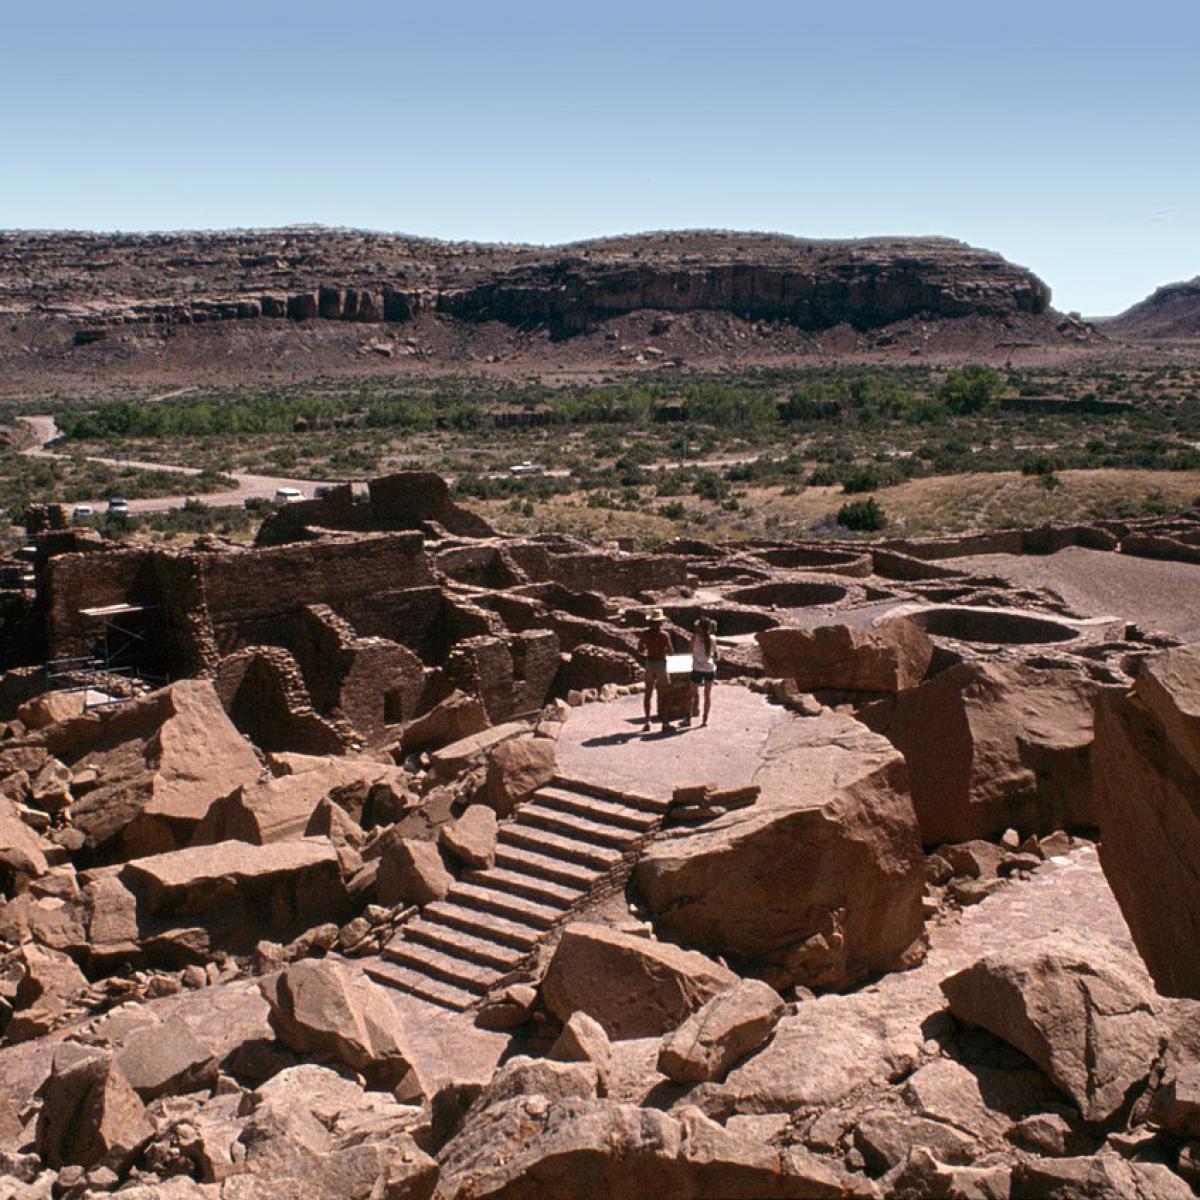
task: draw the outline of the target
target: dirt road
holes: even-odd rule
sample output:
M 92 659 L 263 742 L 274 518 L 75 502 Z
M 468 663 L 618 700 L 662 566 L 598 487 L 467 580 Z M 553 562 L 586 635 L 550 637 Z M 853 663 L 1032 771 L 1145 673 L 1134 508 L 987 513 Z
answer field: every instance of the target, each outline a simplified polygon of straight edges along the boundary
M 230 476 L 237 481 L 236 489 L 196 496 L 212 508 L 241 505 L 249 498 L 271 499 L 279 488 L 295 488 L 310 498 L 316 486 L 327 486 L 341 481 L 320 481 L 232 472 Z M 54 449 L 54 444 L 60 435 L 53 416 L 34 416 L 18 418 L 32 429 L 36 442 L 22 452 L 29 457 L 60 458 L 72 457 Z M 191 476 L 200 475 L 200 469 L 166 463 L 89 455 L 87 460 L 119 468 L 128 467 L 145 470 L 169 470 Z M 133 512 L 167 511 L 181 506 L 195 494 L 185 494 L 129 500 L 129 509 Z M 106 497 L 76 503 L 90 504 L 101 512 L 108 501 Z

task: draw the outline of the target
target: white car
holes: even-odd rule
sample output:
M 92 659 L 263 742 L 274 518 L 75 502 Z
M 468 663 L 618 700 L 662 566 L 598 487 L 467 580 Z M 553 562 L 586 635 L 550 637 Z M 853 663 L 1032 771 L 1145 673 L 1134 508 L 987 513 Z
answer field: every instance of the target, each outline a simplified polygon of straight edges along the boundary
M 276 490 L 274 497 L 275 503 L 281 505 L 299 502 L 305 499 L 304 493 L 299 489 L 292 487 L 283 487 Z
M 541 474 L 546 468 L 542 465 L 527 460 L 513 465 L 508 468 L 509 474 L 513 476 L 517 476 Z
M 71 517 L 73 521 L 82 521 L 92 517 L 95 514 L 92 505 L 82 504 L 74 506 Z
M 130 512 L 129 504 L 124 498 L 118 497 L 111 497 L 107 503 L 107 510 L 110 515 L 128 515 Z

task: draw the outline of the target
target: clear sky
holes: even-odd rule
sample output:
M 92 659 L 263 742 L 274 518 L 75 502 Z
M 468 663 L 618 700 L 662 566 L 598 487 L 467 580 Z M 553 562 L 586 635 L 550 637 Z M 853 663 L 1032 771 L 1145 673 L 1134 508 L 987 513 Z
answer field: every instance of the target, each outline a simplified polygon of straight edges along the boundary
M 239 0 L 0 0 L 0 228 L 172 229 L 245 227 L 315 222 L 457 239 L 551 242 L 650 229 L 710 227 L 771 230 L 816 237 L 938 233 L 963 238 L 1032 268 L 1053 287 L 1056 307 L 1097 315 L 1119 311 L 1161 284 L 1200 274 L 1200 3 L 1156 0 L 876 0 L 809 2 L 454 0 Z

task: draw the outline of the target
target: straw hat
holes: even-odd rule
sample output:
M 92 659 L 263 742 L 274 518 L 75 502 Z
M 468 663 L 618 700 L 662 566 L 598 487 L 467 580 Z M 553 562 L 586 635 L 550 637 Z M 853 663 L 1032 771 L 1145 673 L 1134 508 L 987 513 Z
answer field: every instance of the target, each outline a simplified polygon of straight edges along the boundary
M 665 623 L 667 617 L 661 608 L 655 607 L 648 612 L 645 619 L 649 624 Z

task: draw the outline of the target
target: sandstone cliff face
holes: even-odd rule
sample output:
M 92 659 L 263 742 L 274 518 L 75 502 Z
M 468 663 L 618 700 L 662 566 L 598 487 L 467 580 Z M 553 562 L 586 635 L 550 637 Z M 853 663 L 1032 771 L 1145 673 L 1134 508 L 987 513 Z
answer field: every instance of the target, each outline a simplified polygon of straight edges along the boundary
M 644 262 L 634 248 L 601 265 L 573 256 L 513 269 L 471 287 L 442 292 L 437 308 L 470 321 L 493 319 L 512 324 L 539 323 L 564 335 L 581 331 L 600 319 L 641 309 L 676 311 L 726 311 L 750 318 L 783 319 L 813 331 L 845 323 L 861 330 L 882 326 L 919 314 L 943 317 L 1045 312 L 1049 304 L 1049 289 L 1036 277 L 996 256 L 946 239 L 875 239 L 851 242 L 817 242 L 781 238 L 748 242 L 730 262 L 700 256 Z
M 704 232 L 647 234 L 549 248 L 440 243 L 392 235 L 326 230 L 283 230 L 222 234 L 121 235 L 11 233 L 0 236 L 0 294 L 9 315 L 44 314 L 90 323 L 183 324 L 265 319 L 399 322 L 425 311 L 437 311 L 466 321 L 545 326 L 558 337 L 577 333 L 604 319 L 640 310 L 728 312 L 746 318 L 788 321 L 808 331 L 845 324 L 865 331 L 918 315 L 934 318 L 997 317 L 1044 313 L 1049 306 L 1049 289 L 1036 276 L 990 252 L 944 238 L 883 238 L 852 241 L 812 241 L 776 235 Z

